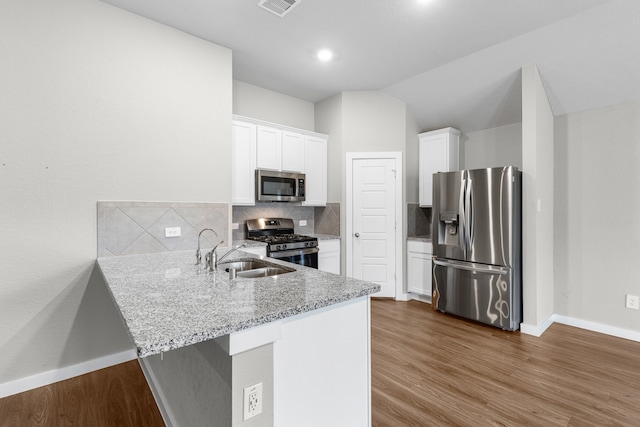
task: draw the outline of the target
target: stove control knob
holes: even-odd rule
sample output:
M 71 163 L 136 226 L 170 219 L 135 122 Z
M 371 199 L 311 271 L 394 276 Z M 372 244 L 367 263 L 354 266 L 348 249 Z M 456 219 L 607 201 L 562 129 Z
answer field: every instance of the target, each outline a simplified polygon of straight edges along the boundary
M 277 250 L 281 250 L 281 245 L 276 245 L 275 248 Z
M 283 246 L 282 244 L 282 249 L 286 249 L 287 247 L 287 246 L 285 243 Z

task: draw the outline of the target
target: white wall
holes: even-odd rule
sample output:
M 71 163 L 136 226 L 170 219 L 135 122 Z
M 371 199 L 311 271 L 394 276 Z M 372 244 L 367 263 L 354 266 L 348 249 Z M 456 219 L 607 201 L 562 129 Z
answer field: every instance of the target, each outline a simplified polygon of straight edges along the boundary
M 554 210 L 554 179 L 553 174 L 554 118 L 536 65 L 522 67 L 522 119 L 523 190 L 522 197 L 523 225 L 523 314 L 524 331 L 533 332 L 544 325 L 553 313 L 554 275 L 553 271 L 554 263 L 553 230 Z
M 2 275 L 0 294 L 0 383 L 82 362 L 133 347 L 98 274 L 92 274 L 96 255 L 96 200 L 230 201 L 230 151 L 232 102 L 231 51 L 97 1 L 75 0 L 6 0 L 0 3 L 0 120 L 0 221 L 4 228 L 0 244 Z
M 640 282 L 637 271 L 640 250 L 640 103 L 631 103 L 556 117 L 555 136 L 556 211 L 555 234 L 555 312 L 561 315 L 640 332 L 640 311 L 624 308 L 626 292 L 640 296 Z
M 266 89 L 236 80 L 233 80 L 233 113 L 235 114 L 310 131 L 315 131 L 314 116 L 315 118 L 314 103 Z
M 515 166 L 522 170 L 522 124 L 519 123 L 510 125 L 466 133 L 462 134 L 460 140 L 460 156 L 461 160 L 460 165 L 461 169 L 474 169 L 504 166 Z

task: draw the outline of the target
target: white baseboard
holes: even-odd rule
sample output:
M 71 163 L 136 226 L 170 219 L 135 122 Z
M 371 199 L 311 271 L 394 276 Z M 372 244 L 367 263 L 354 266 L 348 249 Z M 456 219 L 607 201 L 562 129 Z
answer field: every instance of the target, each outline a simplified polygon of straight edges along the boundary
M 429 295 L 424 295 L 410 292 L 409 295 L 410 299 L 416 300 L 427 303 L 431 304 L 432 302 L 432 297 Z
M 600 333 L 633 341 L 640 342 L 640 332 L 606 325 L 595 322 L 584 320 L 556 314 L 552 314 L 549 318 L 544 321 L 541 325 L 535 326 L 524 324 L 524 323 L 519 326 L 522 333 L 539 337 L 554 323 L 558 323 Z
M 408 301 L 412 298 L 411 297 L 408 293 L 398 293 L 400 294 L 396 294 L 395 299 L 397 301 Z
M 520 331 L 525 334 L 534 336 L 539 337 L 554 323 L 555 314 L 552 314 L 543 322 L 539 325 L 529 325 L 522 322 L 520 326 Z
M 0 398 L 2 398 L 61 381 L 94 371 L 136 359 L 137 355 L 135 349 L 125 351 L 105 356 L 62 368 L 44 372 L 27 377 L 0 384 Z
M 611 326 L 589 321 L 569 317 L 555 314 L 554 317 L 555 322 L 584 329 L 633 341 L 640 342 L 640 332 Z

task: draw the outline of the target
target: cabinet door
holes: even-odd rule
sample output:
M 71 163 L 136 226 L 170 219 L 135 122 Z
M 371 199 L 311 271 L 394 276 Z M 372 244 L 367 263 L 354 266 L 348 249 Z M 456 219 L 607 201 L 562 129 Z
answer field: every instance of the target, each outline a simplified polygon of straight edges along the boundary
M 305 172 L 305 138 L 303 134 L 287 131 L 282 131 L 282 171 L 299 172 Z
M 409 241 L 407 244 L 407 291 L 427 296 L 431 296 L 431 262 L 432 258 L 431 249 L 431 245 L 425 242 L 419 242 Z
M 282 131 L 279 129 L 257 125 L 257 168 L 262 169 L 281 170 Z
M 325 206 L 327 199 L 327 139 L 313 136 L 305 136 L 305 163 L 306 185 L 305 206 Z
M 318 269 L 324 271 L 340 275 L 340 240 L 319 240 L 318 265 Z
M 255 205 L 255 180 L 256 158 L 256 127 L 254 124 L 237 121 L 232 121 L 232 177 L 231 181 L 232 189 L 232 205 Z
M 429 132 L 420 134 L 419 149 L 419 206 L 432 206 L 433 194 L 433 174 L 439 172 L 446 172 L 458 169 L 458 152 L 459 132 L 455 129 L 449 128 L 446 130 Z

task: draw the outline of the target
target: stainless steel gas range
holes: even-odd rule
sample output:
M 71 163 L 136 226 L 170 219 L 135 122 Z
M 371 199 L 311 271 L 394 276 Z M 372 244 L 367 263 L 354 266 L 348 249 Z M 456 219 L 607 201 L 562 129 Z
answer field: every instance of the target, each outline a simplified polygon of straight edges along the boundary
M 248 239 L 267 243 L 267 256 L 294 263 L 314 268 L 318 268 L 318 240 L 314 237 L 296 234 L 294 232 L 294 223 L 292 219 L 288 218 L 259 218 L 247 220 L 247 235 Z

